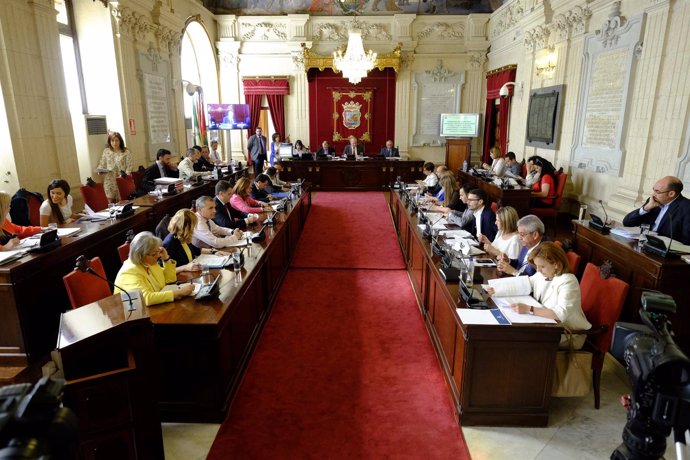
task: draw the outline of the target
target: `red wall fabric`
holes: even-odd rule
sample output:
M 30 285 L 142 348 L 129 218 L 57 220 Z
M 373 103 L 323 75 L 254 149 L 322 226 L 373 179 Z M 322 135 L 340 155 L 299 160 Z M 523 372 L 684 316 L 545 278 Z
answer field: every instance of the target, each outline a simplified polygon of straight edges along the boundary
M 285 95 L 289 94 L 289 83 L 287 79 L 248 79 L 243 80 L 244 92 L 246 94 L 267 95 L 271 94 L 280 95 Z
M 489 150 L 492 146 L 491 141 L 495 127 L 493 120 L 492 113 L 494 109 L 494 100 L 499 97 L 500 88 L 506 83 L 515 81 L 516 72 L 516 68 L 513 68 L 487 75 L 487 103 L 485 121 L 485 129 L 483 162 L 491 163 L 489 155 Z M 505 156 L 507 145 L 507 132 L 508 116 L 510 109 L 510 101 L 514 93 L 514 86 L 509 86 L 509 98 L 500 98 L 499 113 L 500 136 L 499 143 L 502 152 Z
M 284 95 L 272 94 L 267 94 L 267 98 L 269 109 L 275 132 L 280 134 L 281 139 L 285 139 L 285 127 L 284 104 Z M 267 135 L 268 141 L 270 142 L 270 136 Z
M 334 141 L 333 116 L 333 90 L 341 91 L 351 89 L 358 91 L 367 90 L 373 91 L 373 102 L 370 112 L 371 140 L 360 140 L 365 146 L 365 153 L 370 154 L 378 153 L 388 139 L 394 139 L 395 123 L 395 70 L 388 68 L 382 71 L 375 69 L 357 85 L 350 84 L 340 73 L 336 73 L 329 69 L 321 71 L 317 69 L 311 69 L 308 74 L 309 91 L 310 129 L 309 147 L 315 151 L 319 148 L 323 140 L 328 140 L 337 153 L 341 154 L 347 142 L 346 138 L 339 141 Z M 338 109 L 339 119 L 343 119 L 342 106 Z M 341 138 L 347 130 L 341 125 Z

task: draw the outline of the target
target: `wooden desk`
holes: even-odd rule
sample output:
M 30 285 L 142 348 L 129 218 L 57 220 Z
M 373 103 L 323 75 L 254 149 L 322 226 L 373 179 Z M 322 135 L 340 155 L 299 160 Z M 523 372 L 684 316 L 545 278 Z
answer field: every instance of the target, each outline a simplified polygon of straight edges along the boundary
M 234 273 L 226 270 L 216 272 L 222 273 L 219 298 L 199 303 L 191 297 L 174 302 L 151 307 L 149 311 L 154 327 L 154 333 L 160 368 L 161 416 L 164 421 L 220 422 L 226 417 L 229 401 L 241 378 L 288 267 L 311 204 L 310 193 L 304 193 L 298 200 L 293 200 L 293 205 L 289 212 L 276 214 L 277 221 L 273 228 L 266 228 L 267 239 L 259 244 L 254 244 L 252 257 L 245 257 L 242 283 L 236 283 Z
M 517 212 L 520 217 L 529 214 L 531 192 L 530 188 L 521 186 L 511 189 L 503 189 L 490 182 L 484 180 L 461 170 L 458 170 L 458 179 L 463 183 L 468 182 L 474 184 L 479 188 L 485 191 L 490 201 L 496 202 L 499 206 L 512 206 Z
M 390 207 L 414 290 L 428 331 L 451 393 L 459 422 L 463 425 L 518 426 L 547 426 L 555 357 L 562 328 L 552 324 L 498 326 L 472 325 L 463 324 L 456 312 L 456 308 L 466 306 L 459 296 L 457 283 L 447 284 L 440 274 L 438 257 L 432 254 L 429 243 L 423 238 L 417 226 L 417 219 L 402 202 L 397 192 L 390 192 Z
M 334 161 L 325 160 L 311 161 L 293 160 L 283 162 L 284 170 L 281 174 L 281 180 L 294 181 L 300 178 L 312 183 L 315 190 L 384 190 L 400 176 L 404 182 L 413 182 L 424 177 L 422 171 L 424 161 L 385 160 L 369 159 L 360 161 Z
M 82 230 L 78 234 L 62 239 L 62 246 L 48 253 L 27 255 L 17 261 L 0 266 L 0 366 L 25 366 L 35 363 L 55 348 L 59 322 L 60 313 L 71 308 L 62 277 L 73 270 L 76 258 L 81 254 L 89 258 L 100 256 L 109 279 L 113 280 L 121 264 L 116 248 L 125 241 L 127 231 L 134 228 L 135 232 L 146 230 L 149 222 L 148 209 L 138 208 L 132 216 L 111 223 L 107 221 L 95 223 L 69 224 L 70 228 L 78 225 Z
M 644 289 L 653 289 L 671 295 L 677 303 L 677 313 L 671 319 L 676 342 L 686 354 L 690 353 L 690 298 L 687 292 L 687 283 L 690 278 L 690 265 L 677 258 L 662 258 L 644 253 L 638 248 L 636 240 L 630 240 L 614 235 L 604 235 L 590 228 L 588 224 L 573 220 L 574 230 L 573 232 L 576 252 L 582 256 L 582 267 L 588 262 L 599 265 L 606 261 L 610 261 L 617 276 L 629 284 L 630 288 L 621 315 L 621 321 L 640 322 L 639 314 L 641 294 Z

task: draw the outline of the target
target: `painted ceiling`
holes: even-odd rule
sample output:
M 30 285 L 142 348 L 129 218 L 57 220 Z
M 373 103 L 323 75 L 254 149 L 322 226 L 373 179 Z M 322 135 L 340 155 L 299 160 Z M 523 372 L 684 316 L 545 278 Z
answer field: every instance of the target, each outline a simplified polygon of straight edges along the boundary
M 463 15 L 474 13 L 491 13 L 507 0 L 345 0 L 341 1 L 337 0 L 203 0 L 204 6 L 216 14 L 252 15 L 256 16 L 294 14 L 327 15 L 378 15 L 403 14 L 434 15 L 456 14 Z

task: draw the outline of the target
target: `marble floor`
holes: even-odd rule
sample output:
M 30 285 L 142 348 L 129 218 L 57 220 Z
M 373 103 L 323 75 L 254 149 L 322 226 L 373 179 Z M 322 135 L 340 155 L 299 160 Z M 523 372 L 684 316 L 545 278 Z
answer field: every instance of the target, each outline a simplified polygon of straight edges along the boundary
M 613 451 L 621 442 L 621 433 L 626 421 L 625 411 L 619 402 L 620 396 L 629 392 L 625 370 L 611 358 L 607 356 L 602 377 L 601 409 L 594 409 L 593 396 L 581 398 L 556 398 L 552 400 L 549 426 L 544 428 L 462 427 L 473 460 L 559 460 L 608 459 Z M 167 424 L 162 425 L 166 460 L 196 460 L 205 458 L 219 428 L 218 424 Z M 673 445 L 669 444 L 665 459 L 670 460 L 676 458 Z

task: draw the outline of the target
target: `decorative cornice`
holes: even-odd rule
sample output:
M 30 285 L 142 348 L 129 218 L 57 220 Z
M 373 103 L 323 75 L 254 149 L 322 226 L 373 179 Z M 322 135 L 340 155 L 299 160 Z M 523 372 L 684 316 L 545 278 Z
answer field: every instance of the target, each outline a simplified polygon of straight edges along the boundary
M 245 23 L 241 23 L 241 30 L 247 30 L 247 32 L 243 33 L 241 37 L 242 41 L 249 41 L 258 35 L 257 40 L 267 41 L 272 40 L 287 40 L 287 35 L 285 31 L 288 26 L 284 23 L 277 23 L 263 22 L 255 24 Z
M 357 29 L 361 30 L 361 35 L 363 39 L 378 41 L 390 41 L 393 37 L 382 24 L 365 23 L 355 18 L 351 21 L 347 22 L 342 22 L 338 25 L 329 23 L 325 24 L 319 24 L 314 27 L 313 38 L 320 41 L 328 41 L 341 42 L 348 40 L 348 31 L 352 29 Z
M 413 52 L 403 52 L 405 53 L 401 53 L 400 60 L 400 70 L 409 70 L 414 62 L 415 58 L 415 56 Z
M 160 24 L 155 24 L 147 17 L 127 7 L 119 6 L 111 6 L 111 14 L 115 20 L 117 33 L 118 35 L 122 33 L 131 37 L 136 41 L 142 41 L 146 39 L 149 32 L 155 37 L 160 49 L 172 53 L 179 50 L 182 37 L 182 32 L 178 32 Z
M 523 41 L 525 48 L 529 50 L 540 49 L 544 48 L 548 43 L 548 39 L 551 31 L 549 25 L 539 25 L 525 33 Z
M 501 35 L 513 27 L 528 13 L 524 6 L 524 0 L 517 0 L 495 15 L 496 20 L 491 22 L 490 38 L 492 39 Z
M 426 70 L 425 74 L 433 79 L 434 82 L 445 82 L 445 80 L 456 75 L 456 73 L 444 67 L 441 59 L 439 59 L 436 66 L 431 70 Z
M 300 52 L 293 52 L 292 54 L 292 58 L 293 64 L 295 68 L 298 72 L 303 72 L 306 70 L 305 67 L 305 55 L 304 51 Z
M 435 38 L 443 40 L 455 40 L 464 38 L 464 23 L 460 22 L 451 24 L 447 23 L 436 23 L 424 29 L 416 34 L 416 38 L 419 40 L 429 38 L 433 35 Z
M 595 33 L 598 40 L 602 42 L 602 45 L 606 48 L 615 46 L 618 42 L 622 29 L 626 22 L 626 19 L 620 15 L 620 0 L 613 3 L 608 17 L 604 22 L 601 29 L 597 30 Z
M 487 53 L 484 51 L 472 51 L 470 58 L 470 64 L 472 68 L 477 69 L 482 69 L 484 65 L 487 61 Z
M 342 27 L 338 28 L 333 24 L 330 23 L 326 24 L 320 24 L 315 27 L 316 30 L 313 33 L 313 38 L 322 41 L 342 41 L 347 39 L 347 33 L 344 32 Z
M 588 20 L 592 16 L 592 12 L 587 5 L 583 6 L 577 6 L 572 9 L 568 11 L 567 16 L 568 22 L 571 28 L 571 34 L 581 34 L 585 32 Z

